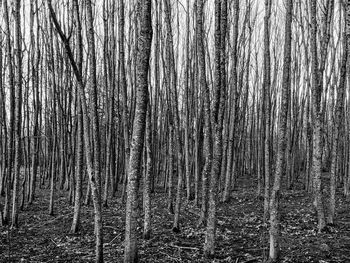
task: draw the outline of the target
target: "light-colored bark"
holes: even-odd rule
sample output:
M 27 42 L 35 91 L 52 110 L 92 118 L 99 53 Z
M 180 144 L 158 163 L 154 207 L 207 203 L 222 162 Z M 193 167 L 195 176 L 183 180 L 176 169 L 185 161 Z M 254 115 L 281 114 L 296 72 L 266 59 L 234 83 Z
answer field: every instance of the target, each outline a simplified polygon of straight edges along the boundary
M 128 174 L 130 155 L 130 151 L 129 118 L 128 106 L 127 101 L 128 101 L 127 86 L 125 65 L 125 49 L 124 45 L 125 33 L 125 9 L 124 0 L 119 0 L 119 23 L 118 27 L 119 37 L 119 59 L 120 63 L 119 66 L 120 88 L 122 95 L 122 100 L 123 98 L 122 104 L 123 132 L 125 153 L 124 155 L 125 161 L 124 170 L 124 174 L 123 191 L 122 195 L 124 198 L 124 192 L 125 188 L 124 186 L 126 182 L 126 178 L 128 178 Z
M 146 144 L 146 170 L 144 174 L 143 187 L 143 196 L 144 218 L 144 222 L 143 235 L 144 239 L 150 239 L 151 235 L 151 179 L 153 167 L 152 166 L 153 163 L 152 158 L 152 142 L 151 138 L 152 134 L 151 124 L 151 108 L 149 103 L 147 108 L 146 133 L 146 138 L 145 136 Z

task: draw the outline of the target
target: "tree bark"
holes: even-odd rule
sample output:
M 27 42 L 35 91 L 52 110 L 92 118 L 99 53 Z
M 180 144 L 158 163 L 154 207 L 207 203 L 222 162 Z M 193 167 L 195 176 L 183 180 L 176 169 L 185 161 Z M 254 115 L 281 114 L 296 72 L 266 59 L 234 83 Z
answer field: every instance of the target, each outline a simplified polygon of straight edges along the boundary
M 263 132 L 265 137 L 264 140 L 264 147 L 263 147 L 265 151 L 263 155 L 264 159 L 265 170 L 264 172 L 265 176 L 264 199 L 264 210 L 263 221 L 266 222 L 268 215 L 269 206 L 270 186 L 270 131 L 270 88 L 271 84 L 270 47 L 270 21 L 272 0 L 265 0 L 265 7 L 264 30 L 264 68 L 263 83 L 264 99 L 263 103 L 265 107 L 264 122 L 265 120 L 265 128 Z
M 16 103 L 15 98 L 15 75 L 13 67 L 12 45 L 11 40 L 10 22 L 8 9 L 8 5 L 7 0 L 4 0 L 4 8 L 3 6 L 4 13 L 4 17 L 7 37 L 6 38 L 6 55 L 9 61 L 8 66 L 9 75 L 8 78 L 10 90 L 10 124 L 9 131 L 8 150 L 9 154 L 8 165 L 5 182 L 6 186 L 5 187 L 5 202 L 3 212 L 3 224 L 9 224 L 10 208 L 10 203 L 11 199 L 10 195 L 11 185 L 12 179 L 11 181 L 12 176 L 14 160 L 15 146 L 14 148 L 15 140 L 15 107 Z
M 311 8 L 310 12 L 311 16 L 311 58 L 312 62 L 311 66 L 312 76 L 312 105 L 314 114 L 313 141 L 313 152 L 312 163 L 313 181 L 315 200 L 317 212 L 318 220 L 318 229 L 320 233 L 325 226 L 325 218 L 322 199 L 321 186 L 322 155 L 321 138 L 322 119 L 321 112 L 321 106 L 320 108 L 321 101 L 322 87 L 320 83 L 320 78 L 318 62 L 317 41 L 317 0 L 311 0 Z
M 92 162 L 93 155 L 91 143 L 90 130 L 90 121 L 88 115 L 88 108 L 86 99 L 85 94 L 83 81 L 81 72 L 77 66 L 76 62 L 74 59 L 72 51 L 69 44 L 69 39 L 65 35 L 62 30 L 58 22 L 54 11 L 52 7 L 51 0 L 47 1 L 51 18 L 58 33 L 63 43 L 68 57 L 74 72 L 75 77 L 76 77 L 83 114 L 84 130 L 84 142 L 86 154 L 86 162 L 92 196 L 93 197 L 95 220 L 95 229 L 96 243 L 95 252 L 96 256 L 95 261 L 97 263 L 103 262 L 102 229 L 101 206 L 101 196 L 100 187 L 98 184 L 99 181 L 96 177 L 97 175 L 94 169 Z
M 226 68 L 226 62 L 225 58 L 226 54 L 226 44 L 227 16 L 227 0 L 216 0 L 215 3 L 215 82 L 215 94 L 214 96 L 212 122 L 214 125 L 214 133 L 213 162 L 211 169 L 211 173 L 209 193 L 209 204 L 207 225 L 204 248 L 204 252 L 207 257 L 213 257 L 215 254 L 216 217 L 217 195 L 218 182 L 220 174 L 222 161 L 223 149 L 223 144 L 222 137 L 225 101 L 226 97 L 225 95 L 226 91 L 226 76 L 225 72 Z
M 151 178 L 153 167 L 152 168 L 153 163 L 152 146 L 152 132 L 151 125 L 152 127 L 151 118 L 151 106 L 149 102 L 147 109 L 146 132 L 146 138 L 145 136 L 146 144 L 146 170 L 144 174 L 143 189 L 143 193 L 144 215 L 144 223 L 143 236 L 146 240 L 150 239 L 151 235 L 151 182 Z
M 205 129 L 205 133 L 204 137 L 205 143 L 205 165 L 203 169 L 202 176 L 202 196 L 201 213 L 199 221 L 199 225 L 204 224 L 206 221 L 208 206 L 208 182 L 210 173 L 212 168 L 213 150 L 213 144 L 212 131 L 211 120 L 210 97 L 210 93 L 206 78 L 206 64 L 205 60 L 204 37 L 204 27 L 203 23 L 204 17 L 204 4 L 203 0 L 197 0 L 197 13 L 196 17 L 197 27 L 197 37 L 196 35 L 198 54 L 199 80 L 200 87 L 204 94 Z
M 16 98 L 16 108 L 15 117 L 16 121 L 15 138 L 15 161 L 14 165 L 15 169 L 14 173 L 14 177 L 12 211 L 12 222 L 11 226 L 16 228 L 18 225 L 18 192 L 20 176 L 21 158 L 21 141 L 22 103 L 22 48 L 21 41 L 22 43 L 21 34 L 21 23 L 20 14 L 21 2 L 20 0 L 16 0 L 14 4 L 15 4 L 14 14 L 15 24 L 15 58 L 16 72 L 15 76 Z
M 137 210 L 138 203 L 137 192 L 137 181 L 141 174 L 141 162 L 145 131 L 146 121 L 146 113 L 149 94 L 148 93 L 148 75 L 150 54 L 151 50 L 152 35 L 151 0 L 146 0 L 141 3 L 140 26 L 140 31 L 138 37 L 138 42 L 137 67 L 136 72 L 137 76 L 136 83 L 137 92 L 136 97 L 136 105 L 133 132 L 131 148 L 127 189 L 126 217 L 125 238 L 125 244 L 124 263 L 133 263 L 138 262 L 137 238 L 136 234 L 137 220 L 138 215 Z
M 71 232 L 74 233 L 78 233 L 80 226 L 80 213 L 81 209 L 82 189 L 82 180 L 84 169 L 84 131 L 81 101 L 77 91 L 77 103 L 78 121 L 77 119 L 78 125 L 77 137 L 76 164 L 76 173 L 75 171 L 76 178 L 75 189 L 74 208 L 73 223 L 72 221 Z M 74 19 L 77 27 L 76 50 L 76 56 L 77 66 L 80 72 L 82 72 L 83 53 L 82 52 L 83 49 L 82 44 L 82 39 L 81 30 L 82 32 L 78 0 L 74 0 L 73 5 L 74 11 Z
M 269 257 L 271 262 L 275 262 L 279 259 L 280 253 L 280 237 L 281 233 L 280 228 L 280 190 L 281 180 L 286 160 L 285 154 L 286 150 L 286 145 L 287 123 L 289 102 L 290 98 L 291 82 L 290 73 L 291 75 L 291 51 L 292 29 L 293 1 L 291 0 L 286 0 L 285 40 L 284 47 L 284 58 L 282 82 L 281 108 L 278 135 L 278 147 L 276 159 L 276 165 L 274 183 L 270 199 L 270 246 Z
M 232 35 L 232 80 L 232 95 L 233 93 L 232 100 L 232 108 L 230 109 L 231 113 L 231 123 L 235 123 L 237 111 L 236 113 L 237 104 L 236 106 L 238 96 L 238 76 L 237 72 L 238 60 L 238 35 L 239 15 L 240 9 L 239 0 L 234 0 L 234 23 Z M 230 125 L 229 130 L 229 137 L 227 153 L 227 158 L 225 178 L 225 183 L 223 197 L 223 201 L 225 202 L 229 201 L 231 193 L 232 176 L 234 176 L 235 171 L 233 168 L 234 156 L 234 150 L 235 130 L 233 125 Z

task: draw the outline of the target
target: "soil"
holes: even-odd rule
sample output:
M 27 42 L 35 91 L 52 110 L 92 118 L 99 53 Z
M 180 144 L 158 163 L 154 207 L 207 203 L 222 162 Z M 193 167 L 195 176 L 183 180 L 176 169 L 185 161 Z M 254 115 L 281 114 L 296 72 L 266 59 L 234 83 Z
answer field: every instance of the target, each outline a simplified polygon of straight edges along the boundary
M 263 206 L 263 200 L 256 198 L 255 184 L 244 181 L 239 182 L 240 188 L 234 191 L 231 200 L 227 203 L 218 204 L 216 247 L 216 256 L 212 259 L 206 259 L 203 255 L 203 248 L 205 227 L 197 227 L 200 210 L 191 202 L 184 201 L 181 210 L 181 233 L 175 233 L 171 232 L 173 215 L 169 214 L 167 208 L 166 195 L 162 188 L 157 188 L 152 197 L 152 232 L 150 240 L 143 240 L 141 236 L 142 222 L 142 215 L 139 222 L 140 237 L 138 241 L 140 262 L 227 262 L 242 263 L 265 262 L 268 255 L 268 226 L 262 222 Z M 73 207 L 68 203 L 68 192 L 57 190 L 55 200 L 55 216 L 48 215 L 49 195 L 49 189 L 38 189 L 35 202 L 21 211 L 19 219 L 20 226 L 17 230 L 6 227 L 0 227 L 0 262 L 94 262 L 94 243 L 93 210 L 92 206 L 83 206 L 81 219 L 82 227 L 78 234 L 71 234 L 70 230 L 73 214 Z M 350 202 L 346 202 L 342 196 L 339 190 L 337 197 L 336 224 L 328 227 L 322 234 L 317 233 L 316 214 L 312 204 L 312 197 L 303 190 L 284 190 L 281 200 L 281 257 L 280 262 L 314 262 L 321 263 L 350 262 Z M 119 198 L 112 198 L 109 203 L 109 207 L 103 209 L 104 236 L 104 256 L 105 262 L 123 262 L 123 250 L 125 206 Z

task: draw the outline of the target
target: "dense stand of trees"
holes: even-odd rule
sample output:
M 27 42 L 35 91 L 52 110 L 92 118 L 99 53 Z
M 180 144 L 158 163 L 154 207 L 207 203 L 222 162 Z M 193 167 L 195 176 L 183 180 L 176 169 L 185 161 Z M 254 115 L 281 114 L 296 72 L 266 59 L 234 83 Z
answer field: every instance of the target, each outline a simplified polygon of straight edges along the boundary
M 181 203 L 192 202 L 201 209 L 197 227 L 206 227 L 204 250 L 206 257 L 215 257 L 216 210 L 219 202 L 229 202 L 233 191 L 240 186 L 237 179 L 245 177 L 255 183 L 258 197 L 264 199 L 264 222 L 270 224 L 270 260 L 277 261 L 280 249 L 280 198 L 284 189 L 292 189 L 299 181 L 314 197 L 319 232 L 336 221 L 336 190 L 340 190 L 350 200 L 350 148 L 349 95 L 350 1 L 323 0 L 319 1 L 226 0 L 98 1 L 39 1 L 2 0 L 0 4 L 0 192 L 1 224 L 21 227 L 21 210 L 35 202 L 39 188 L 50 187 L 48 213 L 54 216 L 57 191 L 65 191 L 74 209 L 71 232 L 76 234 L 80 229 L 80 215 L 83 199 L 85 204 L 93 203 L 96 241 L 96 262 L 103 262 L 103 207 L 107 207 L 110 199 L 120 197 L 126 206 L 125 241 L 125 262 L 137 262 L 137 219 L 144 215 L 143 237 L 148 240 L 152 234 L 152 192 L 163 189 L 170 213 L 174 214 L 172 231 L 181 232 Z M 330 197 L 324 195 L 322 189 L 329 187 Z M 324 180 L 324 172 L 330 172 L 330 181 Z

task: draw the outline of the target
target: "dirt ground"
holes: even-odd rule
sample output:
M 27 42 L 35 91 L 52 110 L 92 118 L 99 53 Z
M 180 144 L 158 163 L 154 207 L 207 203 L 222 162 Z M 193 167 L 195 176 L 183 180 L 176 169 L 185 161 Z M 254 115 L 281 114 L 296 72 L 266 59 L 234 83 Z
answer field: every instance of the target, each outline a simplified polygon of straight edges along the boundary
M 216 258 L 208 260 L 203 257 L 204 227 L 198 228 L 199 210 L 192 202 L 183 204 L 181 211 L 181 232 L 176 234 L 171 231 L 173 215 L 167 212 L 166 195 L 162 188 L 157 188 L 152 197 L 152 222 L 153 226 L 152 239 L 145 241 L 140 237 L 138 241 L 140 262 L 226 262 L 243 263 L 264 262 L 268 254 L 268 231 L 262 221 L 263 201 L 256 197 L 254 186 L 240 183 L 241 187 L 233 193 L 233 197 L 229 203 L 219 204 L 218 209 L 218 217 L 216 251 Z M 79 234 L 69 234 L 73 213 L 73 208 L 67 200 L 67 192 L 57 191 L 55 202 L 55 216 L 48 216 L 49 194 L 49 189 L 39 189 L 35 203 L 20 213 L 20 225 L 19 229 L 0 228 L 0 262 L 93 262 L 94 256 L 93 212 L 92 206 L 82 208 L 82 228 Z M 336 224 L 321 234 L 317 234 L 316 217 L 312 204 L 311 197 L 302 190 L 284 191 L 281 201 L 282 258 L 279 262 L 314 262 L 321 263 L 350 262 L 350 203 L 345 201 L 339 193 L 337 203 Z M 104 235 L 104 256 L 105 262 L 122 262 L 123 256 L 124 223 L 125 209 L 119 198 L 114 198 L 103 211 Z M 140 219 L 140 229 L 142 229 L 142 219 Z

